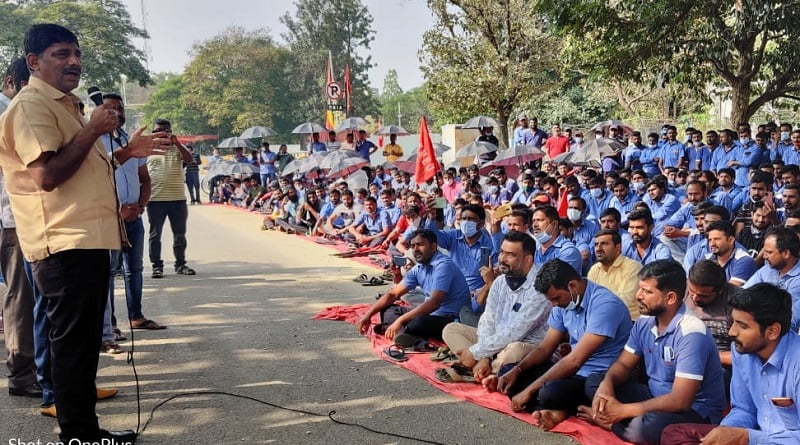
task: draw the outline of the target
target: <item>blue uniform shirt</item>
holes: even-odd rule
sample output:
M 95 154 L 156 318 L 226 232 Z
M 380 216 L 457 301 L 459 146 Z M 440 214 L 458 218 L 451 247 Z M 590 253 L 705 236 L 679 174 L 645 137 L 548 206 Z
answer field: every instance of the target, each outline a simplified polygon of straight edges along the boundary
M 741 146 L 734 143 L 732 146 L 727 148 L 722 145 L 719 146 L 713 151 L 711 161 L 711 170 L 717 172 L 721 169 L 728 167 L 728 163 L 733 160 L 740 161 L 743 157 Z M 738 171 L 735 175 L 739 176 Z
M 487 248 L 491 253 L 491 261 L 494 266 L 497 262 L 497 256 L 492 238 L 485 230 L 481 230 L 481 234 L 477 242 L 470 246 L 468 246 L 463 234 L 460 230 L 444 231 L 435 230 L 439 246 L 448 251 L 448 255 L 452 260 L 461 270 L 466 280 L 470 290 L 480 289 L 485 284 L 480 274 L 480 270 L 481 248 Z
M 650 198 L 649 194 L 647 194 L 643 197 L 643 201 L 648 205 L 655 223 L 653 234 L 657 236 L 663 233 L 663 229 L 666 222 L 671 216 L 677 212 L 680 207 L 680 202 L 673 195 L 666 193 L 660 201 L 656 201 Z
M 672 258 L 669 248 L 664 245 L 656 238 L 651 236 L 651 242 L 643 257 L 640 257 L 635 243 L 631 238 L 629 241 L 623 240 L 622 254 L 629 258 L 641 263 L 643 266 L 648 264 L 657 260 L 668 259 Z
M 641 316 L 635 323 L 625 348 L 628 352 L 643 358 L 647 375 L 649 376 L 648 386 L 653 396 L 658 397 L 671 392 L 675 378 L 684 378 L 702 382 L 692 405 L 692 409 L 715 424 L 721 420 L 722 412 L 726 406 L 723 373 L 716 344 L 705 324 L 682 305 L 663 333 L 659 334 L 655 316 Z
M 466 281 L 461 271 L 451 259 L 440 252 L 436 252 L 428 264 L 417 263 L 406 275 L 401 282 L 407 289 L 413 289 L 419 286 L 426 296 L 426 301 L 434 291 L 442 291 L 446 294 L 438 309 L 429 315 L 457 317 L 462 307 L 470 302 L 469 291 Z
M 572 266 L 578 274 L 582 274 L 582 258 L 580 253 L 576 246 L 570 241 L 565 238 L 560 234 L 550 247 L 546 251 L 542 252 L 541 246 L 537 246 L 534 258 L 534 264 L 540 266 L 552 259 L 560 259 L 566 262 Z
M 660 173 L 660 169 L 654 159 L 660 156 L 660 152 L 658 147 L 646 147 L 642 149 L 639 159 L 643 170 L 649 178 L 651 178 Z
M 660 154 L 663 168 L 676 167 L 681 164 L 681 161 L 686 158 L 686 149 L 684 145 L 677 141 L 670 142 L 666 140 L 662 145 Z
M 588 198 L 585 198 L 587 206 L 587 213 L 595 218 L 599 220 L 600 216 L 609 206 L 611 201 L 615 196 L 607 190 L 604 189 L 602 197 L 598 199 L 591 196 L 591 191 Z
M 707 169 L 711 164 L 711 152 L 706 145 L 701 145 L 699 148 L 692 145 L 686 147 L 686 154 L 688 162 L 688 170 L 694 170 L 696 169 L 701 170 Z
M 608 337 L 586 361 L 577 372 L 578 376 L 587 377 L 593 373 L 604 373 L 614 363 L 621 352 L 627 340 L 632 326 L 629 312 L 624 302 L 609 290 L 588 280 L 586 290 L 578 307 L 574 310 L 569 311 L 560 307 L 553 307 L 548 320 L 549 327 L 568 334 L 570 339 L 570 345 L 574 348 L 585 333 Z
M 115 177 L 117 197 L 120 204 L 134 204 L 138 203 L 140 196 L 140 182 L 138 172 L 140 167 L 146 165 L 147 158 L 130 158 L 114 171 Z M 101 139 L 107 152 L 110 156 L 115 149 L 120 147 L 120 144 L 113 140 L 110 135 L 104 135 Z M 119 129 L 119 135 L 123 146 L 128 143 L 128 134 L 123 130 Z
M 726 277 L 729 281 L 733 279 L 743 284 L 749 280 L 754 274 L 758 268 L 753 258 L 743 248 L 736 248 L 724 267 Z M 713 261 L 718 264 L 718 257 L 712 253 L 706 253 L 705 258 Z
M 800 443 L 800 413 L 798 409 L 800 397 L 800 356 L 797 352 L 800 348 L 800 338 L 793 333 L 788 333 L 781 338 L 775 350 L 765 363 L 754 353 L 740 354 L 733 349 L 732 358 L 734 371 L 731 383 L 731 410 L 720 425 L 748 429 L 750 444 L 794 445 Z M 789 407 L 778 407 L 772 403 L 772 398 L 784 397 L 792 399 L 795 403 Z
M 765 282 L 774 284 L 790 293 L 792 297 L 792 331 L 797 332 L 800 327 L 800 260 L 791 270 L 782 276 L 780 276 L 779 271 L 766 264 L 756 271 L 756 272 L 742 287 L 748 288 L 758 283 Z
M 386 228 L 392 229 L 391 221 L 387 213 L 377 210 L 375 215 L 370 215 L 363 211 L 356 219 L 353 224 L 353 227 L 357 227 L 363 223 L 369 235 L 376 235 L 381 232 Z

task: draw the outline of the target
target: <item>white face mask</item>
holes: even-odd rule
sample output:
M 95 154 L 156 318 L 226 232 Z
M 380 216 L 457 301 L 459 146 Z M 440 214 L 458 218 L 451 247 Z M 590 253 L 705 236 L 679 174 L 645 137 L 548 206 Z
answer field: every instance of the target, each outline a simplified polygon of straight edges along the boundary
M 573 311 L 577 309 L 580 305 L 582 301 L 582 296 L 573 294 L 572 290 L 569 290 L 571 298 L 570 302 L 565 309 L 567 311 Z
M 583 137 L 576 137 L 574 138 L 575 142 L 579 144 L 583 142 Z

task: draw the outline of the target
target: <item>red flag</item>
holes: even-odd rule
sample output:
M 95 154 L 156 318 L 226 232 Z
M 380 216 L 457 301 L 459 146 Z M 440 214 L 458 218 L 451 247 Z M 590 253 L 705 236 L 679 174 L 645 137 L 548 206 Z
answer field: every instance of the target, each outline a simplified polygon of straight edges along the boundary
M 559 216 L 565 218 L 567 217 L 568 201 L 568 191 L 566 187 L 560 197 L 558 204 L 558 212 Z
M 415 169 L 415 182 L 419 185 L 434 177 L 441 167 L 437 160 L 425 117 L 420 118 L 419 133 L 419 145 Z
M 344 87 L 346 99 L 346 105 L 347 115 L 350 115 L 352 105 L 351 100 L 352 85 L 351 84 L 351 74 L 349 64 L 345 66 L 344 77 Z
M 383 148 L 384 144 L 384 138 L 383 134 L 379 134 L 377 138 L 377 144 L 379 148 Z M 383 121 L 382 116 L 379 116 L 378 121 L 378 127 L 379 129 L 384 126 L 383 125 Z

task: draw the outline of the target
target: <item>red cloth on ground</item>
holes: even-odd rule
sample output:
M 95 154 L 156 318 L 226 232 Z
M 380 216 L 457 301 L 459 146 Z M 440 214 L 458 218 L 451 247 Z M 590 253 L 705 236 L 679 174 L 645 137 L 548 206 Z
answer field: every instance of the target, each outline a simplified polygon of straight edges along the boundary
M 404 368 L 423 378 L 436 388 L 453 396 L 513 417 L 533 425 L 533 417 L 527 412 L 518 413 L 511 410 L 510 401 L 506 396 L 499 393 L 489 393 L 480 385 L 468 383 L 443 383 L 436 379 L 434 375 L 436 369 L 447 366 L 429 359 L 430 354 L 408 354 L 408 360 L 404 362 L 395 362 L 385 357 L 382 351 L 390 346 L 392 342 L 370 331 L 369 335 L 374 353 L 385 360 Z M 584 445 L 624 445 L 629 443 L 620 439 L 612 433 L 603 429 L 589 424 L 574 417 L 570 417 L 554 428 L 551 432 L 567 435 Z M 328 307 L 311 318 L 315 319 L 345 321 L 355 324 L 372 306 L 368 304 L 357 304 L 352 306 L 338 306 Z M 377 313 L 373 318 L 373 325 L 379 321 Z

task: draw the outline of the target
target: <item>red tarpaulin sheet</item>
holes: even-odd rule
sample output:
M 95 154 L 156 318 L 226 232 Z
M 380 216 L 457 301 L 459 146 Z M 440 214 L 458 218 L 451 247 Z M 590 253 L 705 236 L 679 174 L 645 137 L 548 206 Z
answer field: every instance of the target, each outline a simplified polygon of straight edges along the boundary
M 433 386 L 455 397 L 499 412 L 518 419 L 530 424 L 534 424 L 532 416 L 527 412 L 518 413 L 511 410 L 509 398 L 499 393 L 489 393 L 478 384 L 466 383 L 443 383 L 436 379 L 434 375 L 436 369 L 447 366 L 440 363 L 431 361 L 428 354 L 409 354 L 406 362 L 395 362 L 383 356 L 382 351 L 392 344 L 383 337 L 370 332 L 368 336 L 372 343 L 373 352 L 380 357 L 396 365 L 404 368 L 427 380 Z M 610 432 L 587 423 L 574 417 L 570 417 L 554 428 L 551 432 L 567 435 L 584 445 L 624 445 L 629 444 Z M 371 305 L 367 304 L 358 304 L 350 306 L 335 306 L 326 308 L 311 318 L 318 320 L 344 321 L 354 324 L 368 311 Z M 373 324 L 380 321 L 377 313 L 373 318 Z

